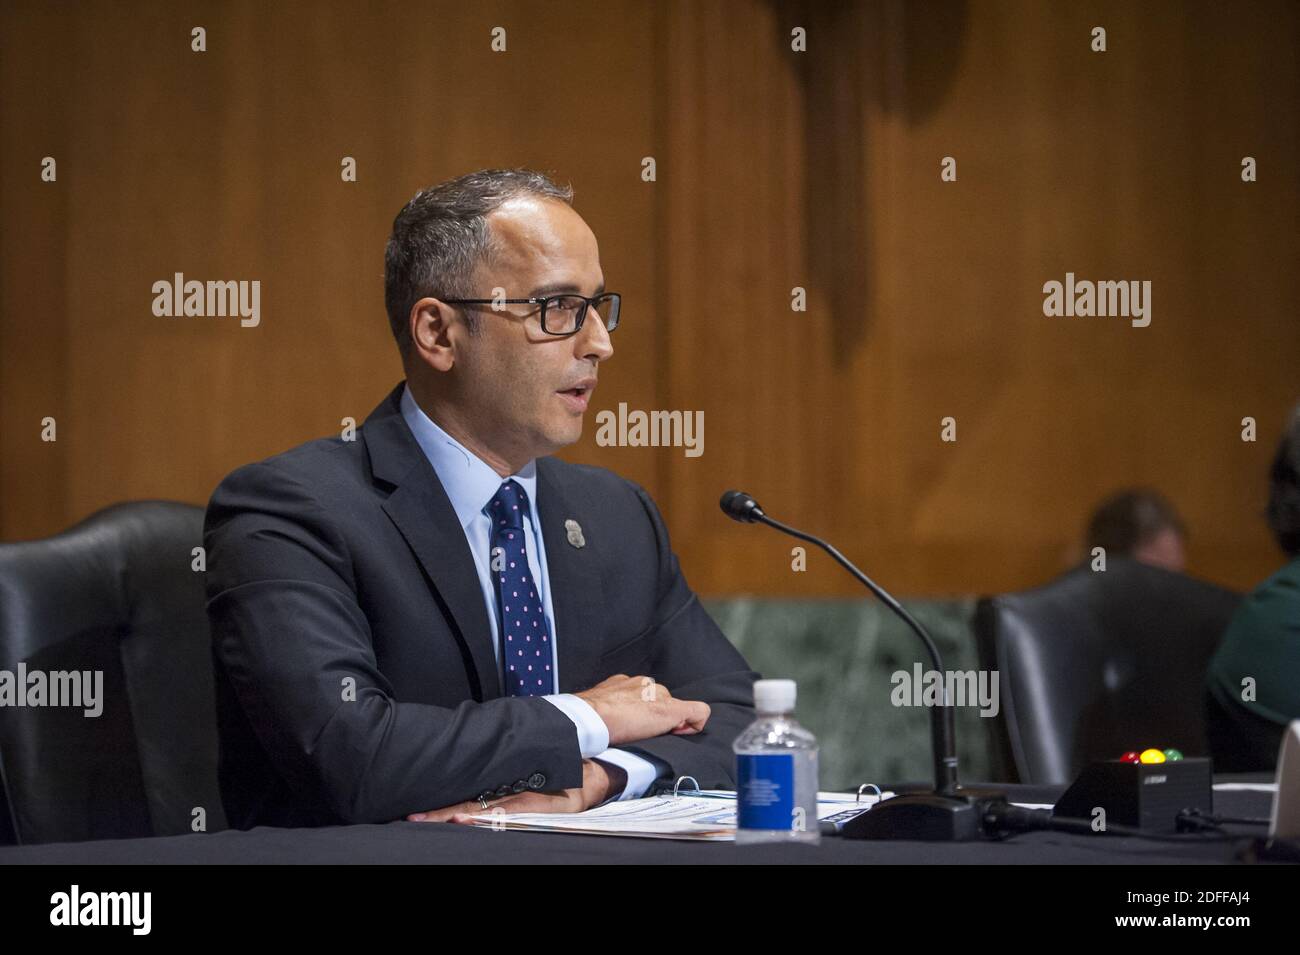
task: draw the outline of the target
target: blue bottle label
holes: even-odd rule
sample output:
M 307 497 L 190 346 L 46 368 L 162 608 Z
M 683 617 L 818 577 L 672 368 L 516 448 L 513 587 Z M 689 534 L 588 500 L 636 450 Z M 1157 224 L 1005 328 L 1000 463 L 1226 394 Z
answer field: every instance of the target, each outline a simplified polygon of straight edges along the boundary
M 794 788 L 794 756 L 782 754 L 737 755 L 737 826 L 746 829 L 789 830 L 794 828 L 795 793 Z

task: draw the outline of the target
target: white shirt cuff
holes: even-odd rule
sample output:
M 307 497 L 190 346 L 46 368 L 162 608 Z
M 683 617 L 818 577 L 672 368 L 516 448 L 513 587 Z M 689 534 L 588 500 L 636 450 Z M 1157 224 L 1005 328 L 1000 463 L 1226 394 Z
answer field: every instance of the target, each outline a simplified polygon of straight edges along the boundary
M 619 766 L 627 772 L 627 784 L 620 795 L 609 797 L 606 802 L 641 798 L 659 776 L 659 769 L 655 764 L 633 753 L 617 748 L 610 748 L 596 755 L 597 759 Z
M 582 758 L 587 759 L 601 754 L 609 748 L 609 736 L 607 726 L 589 703 L 574 694 L 554 694 L 541 697 L 553 704 L 572 720 L 577 731 L 578 742 Z

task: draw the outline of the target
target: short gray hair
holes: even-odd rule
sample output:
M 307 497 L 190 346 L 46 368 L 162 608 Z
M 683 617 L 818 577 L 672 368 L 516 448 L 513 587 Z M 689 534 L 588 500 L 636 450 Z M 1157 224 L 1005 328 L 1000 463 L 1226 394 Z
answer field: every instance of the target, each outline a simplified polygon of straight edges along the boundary
M 410 309 L 423 297 L 446 299 L 481 297 L 472 286 L 474 271 L 479 261 L 491 262 L 495 249 L 486 217 L 506 201 L 525 194 L 572 203 L 573 191 L 571 185 L 561 186 L 543 173 L 526 169 L 484 169 L 457 177 L 418 192 L 396 216 L 385 250 L 385 305 L 391 329 L 405 364 L 412 345 L 409 327 Z M 474 331 L 473 312 L 464 313 Z

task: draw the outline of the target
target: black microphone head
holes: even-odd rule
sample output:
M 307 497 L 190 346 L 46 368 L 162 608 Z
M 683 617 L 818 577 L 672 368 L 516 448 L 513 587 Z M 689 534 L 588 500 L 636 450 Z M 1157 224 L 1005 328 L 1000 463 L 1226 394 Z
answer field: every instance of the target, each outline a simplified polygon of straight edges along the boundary
M 749 523 L 754 522 L 763 515 L 762 509 L 748 493 L 737 490 L 727 490 L 720 499 L 720 506 L 723 512 L 736 521 Z

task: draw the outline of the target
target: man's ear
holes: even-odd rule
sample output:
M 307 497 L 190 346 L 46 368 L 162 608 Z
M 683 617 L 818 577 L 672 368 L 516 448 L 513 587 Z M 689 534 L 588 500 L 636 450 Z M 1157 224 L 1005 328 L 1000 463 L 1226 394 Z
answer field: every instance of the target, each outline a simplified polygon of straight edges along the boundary
M 452 330 L 458 319 L 453 307 L 430 296 L 417 301 L 412 307 L 409 319 L 413 346 L 412 351 L 435 370 L 447 372 L 453 367 L 455 360 Z

